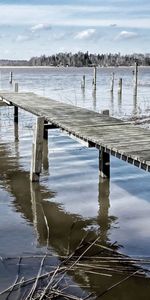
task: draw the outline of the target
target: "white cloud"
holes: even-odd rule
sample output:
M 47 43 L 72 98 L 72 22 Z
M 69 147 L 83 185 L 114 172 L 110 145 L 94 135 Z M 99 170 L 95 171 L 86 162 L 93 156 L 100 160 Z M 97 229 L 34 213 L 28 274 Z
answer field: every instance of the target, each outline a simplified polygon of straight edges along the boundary
M 45 24 L 42 23 L 32 26 L 31 31 L 33 32 L 43 30 L 47 30 L 51 29 L 51 26 L 49 24 Z
M 80 31 L 80 32 L 76 34 L 74 38 L 77 39 L 81 40 L 84 39 L 89 39 L 90 38 L 95 34 L 96 30 L 94 29 L 88 29 L 86 30 Z
M 139 35 L 135 32 L 129 31 L 122 31 L 116 36 L 115 40 L 130 39 L 137 37 Z
M 16 38 L 17 43 L 18 42 L 22 42 L 26 41 L 31 40 L 31 37 L 26 35 L 18 35 Z

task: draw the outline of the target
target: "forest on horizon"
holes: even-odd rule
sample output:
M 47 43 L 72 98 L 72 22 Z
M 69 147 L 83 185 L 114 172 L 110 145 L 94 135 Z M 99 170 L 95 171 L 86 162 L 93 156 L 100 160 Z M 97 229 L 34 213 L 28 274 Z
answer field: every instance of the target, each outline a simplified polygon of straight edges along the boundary
M 31 59 L 27 60 L 18 60 L 0 59 L 0 65 L 3 66 L 53 66 L 60 67 L 58 66 L 71 67 L 91 67 L 95 65 L 100 67 L 119 66 L 131 66 L 135 64 L 135 62 L 138 62 L 138 65 L 145 66 L 150 66 L 150 54 L 141 54 L 121 55 L 120 53 L 112 54 L 111 53 L 105 54 L 92 54 L 88 52 L 84 53 L 80 52 L 74 54 L 70 53 L 59 53 L 54 55 L 46 56 L 47 55 L 42 55 L 38 57 L 32 57 Z

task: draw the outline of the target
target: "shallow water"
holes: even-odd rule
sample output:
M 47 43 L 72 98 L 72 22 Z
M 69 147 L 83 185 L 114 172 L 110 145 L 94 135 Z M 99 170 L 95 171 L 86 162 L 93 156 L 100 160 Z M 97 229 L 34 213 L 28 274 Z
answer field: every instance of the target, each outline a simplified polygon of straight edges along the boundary
M 101 181 L 98 174 L 98 150 L 86 148 L 63 132 L 56 130 L 49 131 L 48 145 L 44 142 L 43 170 L 41 176 L 40 184 L 31 184 L 29 180 L 33 127 L 35 121 L 35 117 L 21 110 L 19 112 L 19 126 L 14 128 L 13 117 L 13 109 L 8 107 L 0 107 L 0 114 L 0 230 L 0 257 L 14 257 L 39 254 L 44 254 L 47 250 L 54 255 L 58 255 L 57 261 L 61 255 L 67 255 L 69 246 L 69 252 L 74 250 L 84 236 L 88 233 L 90 240 L 100 236 L 100 243 L 109 247 L 115 243 L 116 250 L 133 257 L 150 257 L 150 196 L 149 174 L 115 158 L 111 157 L 111 181 Z M 92 95 L 92 69 L 70 69 L 52 68 L 50 69 L 14 69 L 14 78 L 19 84 L 20 90 L 32 91 L 52 98 L 99 111 L 106 108 L 110 109 L 111 115 L 123 118 L 142 115 L 148 115 L 150 107 L 149 89 L 150 68 L 141 68 L 139 72 L 139 83 L 138 98 L 133 100 L 132 73 L 132 68 L 115 68 L 115 91 L 113 100 L 109 91 L 112 68 L 98 69 L 98 82 L 96 96 Z M 149 299 L 148 295 L 150 294 L 149 279 L 132 278 L 103 297 L 103 299 L 133 299 Z M 72 276 L 72 280 L 79 285 L 87 286 L 88 291 L 94 291 L 98 295 L 109 286 L 120 280 L 123 276 L 115 275 L 111 278 L 76 271 Z M 16 272 L 11 266 L 1 264 L 0 271 L 0 291 L 11 284 L 14 280 Z M 8 82 L 10 69 L 1 69 L 1 89 L 12 89 Z M 118 100 L 117 87 L 117 81 L 119 77 L 123 77 L 123 94 L 122 99 Z M 80 83 L 83 73 L 87 77 L 85 95 L 80 87 Z M 28 266 L 28 276 L 35 272 L 33 261 Z M 44 216 L 46 216 L 50 232 L 48 242 L 47 239 L 48 234 Z

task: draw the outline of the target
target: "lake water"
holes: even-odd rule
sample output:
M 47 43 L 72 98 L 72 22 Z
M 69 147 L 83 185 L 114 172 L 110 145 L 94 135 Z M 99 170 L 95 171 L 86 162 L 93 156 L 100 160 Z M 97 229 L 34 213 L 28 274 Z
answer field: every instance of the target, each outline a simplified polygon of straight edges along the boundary
M 0 259 L 0 291 L 6 288 L 15 281 L 16 271 L 13 265 L 17 265 L 17 257 L 41 255 L 47 252 L 53 255 L 53 264 L 57 264 L 61 256 L 68 254 L 68 246 L 71 253 L 87 233 L 91 239 L 99 236 L 101 244 L 108 247 L 115 244 L 117 251 L 133 257 L 150 257 L 150 174 L 111 156 L 111 179 L 104 181 L 100 180 L 98 172 L 98 150 L 86 148 L 59 130 L 49 130 L 48 146 L 44 141 L 44 148 L 43 169 L 40 180 L 40 184 L 31 184 L 29 180 L 33 129 L 35 117 L 19 109 L 19 127 L 13 125 L 13 107 L 0 107 L 0 258 L 8 257 L 12 258 L 7 265 Z M 19 83 L 19 91 L 31 91 L 56 100 L 98 111 L 109 109 L 112 116 L 125 119 L 144 116 L 148 118 L 150 110 L 150 68 L 139 68 L 139 85 L 137 99 L 133 95 L 133 68 L 102 68 L 97 70 L 97 91 L 93 92 L 92 87 L 93 69 L 89 68 L 13 68 L 14 80 Z M 107 300 L 136 300 L 149 299 L 150 291 L 150 279 L 132 278 L 101 298 Z M 78 285 L 78 293 L 84 293 L 83 286 L 98 295 L 105 289 L 120 280 L 122 276 L 115 275 L 111 278 L 107 278 L 82 272 L 76 272 L 70 279 Z M 14 89 L 9 83 L 9 68 L 0 68 L 0 89 Z M 30 262 L 24 262 L 23 267 L 24 276 L 28 276 L 37 271 L 35 261 L 30 259 Z M 110 92 L 111 72 L 115 72 L 115 81 L 114 96 Z M 118 97 L 118 80 L 121 76 L 123 80 L 123 92 L 122 97 Z M 86 77 L 86 87 L 84 92 L 81 88 L 81 80 L 84 73 Z M 48 233 L 44 215 L 48 221 L 49 237 L 47 242 Z M 7 299 L 4 294 L 0 299 Z

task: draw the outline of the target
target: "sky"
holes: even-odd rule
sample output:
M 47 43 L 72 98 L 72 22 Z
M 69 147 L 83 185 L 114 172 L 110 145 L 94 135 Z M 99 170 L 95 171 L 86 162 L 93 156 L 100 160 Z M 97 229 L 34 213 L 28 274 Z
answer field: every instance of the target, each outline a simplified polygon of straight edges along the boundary
M 57 0 L 6 0 L 0 1 L 0 59 L 28 59 L 34 56 L 47 55 L 55 54 L 61 52 L 76 52 L 80 51 L 94 53 L 119 53 L 123 54 L 142 53 L 150 53 L 150 0 Z

